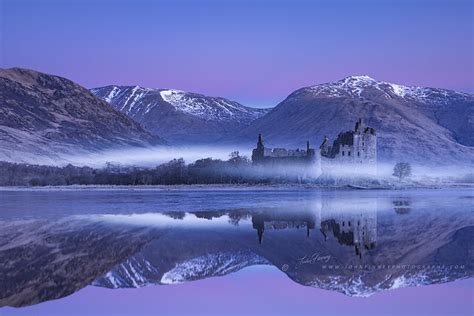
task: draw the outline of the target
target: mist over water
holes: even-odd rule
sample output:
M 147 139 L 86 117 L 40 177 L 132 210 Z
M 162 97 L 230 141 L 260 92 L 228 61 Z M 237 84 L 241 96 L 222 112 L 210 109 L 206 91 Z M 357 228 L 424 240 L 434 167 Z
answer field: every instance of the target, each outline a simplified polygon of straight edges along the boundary
M 156 147 L 136 148 L 128 148 L 109 150 L 95 153 L 65 156 L 64 160 L 74 165 L 84 165 L 101 168 L 108 162 L 120 164 L 127 166 L 148 167 L 153 167 L 170 161 L 174 159 L 183 158 L 186 163 L 191 163 L 197 160 L 207 158 L 227 160 L 231 152 L 238 151 L 243 155 L 250 158 L 252 149 L 248 148 L 201 146 L 177 146 L 173 147 L 157 146 Z
M 77 166 L 88 166 L 96 168 L 103 168 L 108 162 L 119 165 L 152 168 L 175 159 L 183 158 L 186 164 L 191 164 L 198 160 L 208 158 L 223 160 L 228 160 L 232 152 L 238 151 L 240 155 L 251 159 L 252 146 L 197 146 L 175 146 L 171 147 L 161 146 L 141 148 L 126 148 L 103 151 L 99 152 L 65 156 L 60 164 L 64 165 L 70 163 Z M 378 162 L 376 167 L 355 164 L 333 164 L 323 172 L 321 172 L 321 162 L 319 158 L 312 165 L 293 163 L 287 163 L 279 165 L 264 165 L 256 166 L 247 164 L 234 168 L 229 172 L 250 178 L 282 178 L 307 180 L 316 179 L 322 175 L 322 178 L 358 180 L 362 179 L 385 179 L 393 182 L 393 169 L 396 162 Z M 426 166 L 419 164 L 412 164 L 412 180 L 435 182 L 450 179 L 461 181 L 472 182 L 472 168 L 468 166 Z

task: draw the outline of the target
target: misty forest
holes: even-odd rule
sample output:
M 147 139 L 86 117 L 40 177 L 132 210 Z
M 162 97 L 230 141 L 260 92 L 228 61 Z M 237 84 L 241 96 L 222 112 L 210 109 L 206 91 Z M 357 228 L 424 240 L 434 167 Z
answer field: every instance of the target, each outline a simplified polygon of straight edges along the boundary
M 163 185 L 186 184 L 243 184 L 288 183 L 309 183 L 311 179 L 307 176 L 310 171 L 303 165 L 299 166 L 298 173 L 292 174 L 281 169 L 280 172 L 266 172 L 265 167 L 253 166 L 248 158 L 239 154 L 239 152 L 234 152 L 229 155 L 229 160 L 224 160 L 208 158 L 198 160 L 190 164 L 186 164 L 183 158 L 175 159 L 152 168 L 129 166 L 123 166 L 118 164 L 108 163 L 103 168 L 77 167 L 70 164 L 64 167 L 0 162 L 0 185 L 12 186 L 77 185 Z
M 63 167 L 42 165 L 0 162 L 0 186 L 51 186 L 74 185 L 170 185 L 193 184 L 308 184 L 322 186 L 366 186 L 384 188 L 415 185 L 419 186 L 420 182 L 412 178 L 411 164 L 403 162 L 395 164 L 388 177 L 379 177 L 357 174 L 350 176 L 345 171 L 343 175 L 335 173 L 333 174 L 315 175 L 314 168 L 305 164 L 285 165 L 255 165 L 245 156 L 241 156 L 238 151 L 230 153 L 228 160 L 206 158 L 187 164 L 183 158 L 175 159 L 153 167 L 142 167 L 121 165 L 108 162 L 103 168 L 94 168 L 86 166 L 80 167 L 69 164 Z M 474 174 L 449 178 L 451 184 L 463 184 L 474 183 Z M 435 182 L 432 178 L 430 183 L 440 185 L 439 179 Z M 427 184 L 426 178 L 420 183 Z

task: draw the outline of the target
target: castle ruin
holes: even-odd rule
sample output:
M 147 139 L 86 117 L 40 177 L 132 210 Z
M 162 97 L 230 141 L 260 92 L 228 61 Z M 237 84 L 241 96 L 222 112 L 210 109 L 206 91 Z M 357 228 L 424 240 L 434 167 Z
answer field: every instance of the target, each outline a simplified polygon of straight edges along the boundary
M 306 150 L 300 149 L 271 148 L 268 148 L 264 146 L 261 133 L 259 134 L 257 146 L 252 152 L 252 163 L 287 163 L 291 162 L 296 163 L 301 162 L 306 163 L 310 163 L 314 161 L 316 156 L 315 150 L 310 147 L 309 140 L 307 143 Z
M 318 154 L 313 148 L 310 148 L 308 140 L 306 150 L 301 149 L 269 148 L 264 146 L 261 133 L 259 134 L 257 146 L 252 153 L 252 163 L 286 163 L 293 162 L 314 164 L 323 173 L 330 173 L 332 168 L 343 165 L 349 166 L 356 165 L 369 168 L 364 168 L 365 173 L 376 174 L 377 154 L 377 137 L 375 128 L 366 126 L 361 118 L 356 122 L 354 130 L 342 132 L 337 136 L 335 140 L 331 143 L 328 137 L 325 137 L 319 148 Z
M 323 142 L 320 147 L 320 151 L 321 157 L 328 159 L 334 159 L 335 161 L 351 163 L 375 163 L 377 159 L 377 153 L 376 149 L 377 145 L 377 138 L 375 129 L 370 127 L 365 126 L 364 121 L 360 119 L 356 122 L 354 130 L 340 133 L 331 145 L 328 137 L 325 137 Z

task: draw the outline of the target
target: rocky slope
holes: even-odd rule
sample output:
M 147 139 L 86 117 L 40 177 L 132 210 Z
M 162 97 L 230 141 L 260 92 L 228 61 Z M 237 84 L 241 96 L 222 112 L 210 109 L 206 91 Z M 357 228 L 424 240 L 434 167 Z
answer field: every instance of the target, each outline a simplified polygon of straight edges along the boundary
M 210 143 L 223 138 L 228 138 L 250 124 L 254 120 L 264 115 L 269 110 L 249 108 L 233 101 L 218 97 L 211 97 L 199 94 L 175 90 L 170 90 L 143 88 L 138 86 L 113 86 L 91 89 L 92 93 L 113 105 L 114 107 L 140 123 L 152 132 L 163 137 L 173 143 L 183 144 Z
M 305 140 L 309 140 L 318 147 L 325 135 L 334 138 L 339 132 L 353 129 L 355 120 L 360 117 L 364 119 L 368 125 L 377 129 L 378 137 L 378 151 L 380 159 L 389 161 L 402 160 L 435 164 L 468 163 L 474 161 L 474 95 L 470 94 L 441 89 L 403 86 L 375 80 L 367 76 L 352 76 L 339 81 L 302 88 L 292 93 L 283 101 L 265 116 L 255 121 L 240 134 L 240 141 L 255 140 L 260 131 L 269 145 L 304 146 Z
M 163 142 L 160 138 L 152 135 L 137 123 L 105 102 L 96 97 L 83 87 L 67 79 L 30 70 L 18 68 L 0 69 L 0 159 L 17 161 L 28 160 L 34 156 L 42 158 L 85 150 L 85 151 L 124 146 L 144 146 Z

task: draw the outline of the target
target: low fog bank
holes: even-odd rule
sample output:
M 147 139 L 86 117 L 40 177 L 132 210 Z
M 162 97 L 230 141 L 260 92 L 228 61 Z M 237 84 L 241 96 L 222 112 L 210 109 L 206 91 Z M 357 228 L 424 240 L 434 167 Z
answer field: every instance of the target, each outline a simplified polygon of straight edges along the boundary
M 407 163 L 402 161 L 398 162 L 379 162 L 375 168 L 353 164 L 333 164 L 330 169 L 320 176 L 337 180 L 356 180 L 360 178 L 377 179 L 392 182 L 401 182 L 406 183 L 413 182 L 436 183 L 451 182 L 468 183 L 474 181 L 474 170 L 469 166 L 456 165 L 432 166 L 427 166 L 415 163 Z M 397 175 L 394 169 L 398 163 L 403 163 L 408 165 L 410 169 L 410 174 L 405 175 L 401 178 Z
M 166 163 L 172 160 L 181 158 L 188 163 L 194 162 L 200 159 L 208 158 L 225 160 L 229 158 L 229 153 L 237 151 L 242 155 L 251 156 L 251 149 L 243 147 L 241 148 L 232 147 L 198 146 L 175 146 L 171 147 L 163 146 L 155 146 L 157 147 L 133 148 L 124 148 L 92 153 L 73 155 L 67 155 L 63 157 L 61 161 L 58 161 L 59 165 L 65 165 L 69 163 L 78 166 L 87 166 L 97 168 L 103 167 L 108 163 L 125 166 L 148 167 L 154 167 L 161 164 Z
M 15 185 L 25 186 L 50 185 L 162 185 L 185 184 L 271 184 L 298 183 L 332 187 L 351 186 L 370 188 L 396 188 L 426 186 L 442 186 L 474 183 L 474 174 L 468 166 L 423 166 L 418 164 L 402 164 L 406 170 L 398 168 L 403 172 L 397 174 L 394 168 L 397 162 L 378 163 L 377 168 L 355 164 L 333 164 L 329 166 L 320 160 L 310 163 L 253 164 L 250 160 L 250 151 L 248 147 L 237 151 L 232 147 L 188 146 L 190 147 L 165 147 L 122 149 L 68 156 L 58 160 L 56 166 L 7 163 L 0 163 L 0 185 L 8 186 Z
M 201 146 L 162 146 L 138 148 L 122 148 L 118 149 L 87 153 L 82 152 L 80 153 L 62 156 L 60 160 L 56 160 L 56 165 L 63 166 L 69 163 L 78 166 L 87 166 L 97 168 L 105 166 L 108 162 L 125 166 L 148 167 L 154 167 L 172 160 L 182 158 L 187 164 L 202 159 L 210 158 L 214 159 L 227 160 L 231 152 L 239 152 L 240 156 L 251 158 L 252 148 L 247 145 L 231 146 Z M 447 177 L 464 175 L 468 173 L 472 173 L 472 165 L 468 163 L 464 164 L 458 163 L 454 165 L 450 164 L 438 165 L 428 165 L 418 162 L 413 162 L 408 157 L 405 161 L 409 162 L 413 167 L 414 175 L 420 176 L 427 175 L 435 177 Z M 371 173 L 371 170 L 364 170 L 364 167 L 351 165 L 336 165 L 332 173 L 336 176 L 354 173 L 358 174 Z M 377 168 L 378 175 L 384 176 L 392 173 L 395 164 L 403 161 L 379 161 Z
M 61 164 L 63 166 L 69 163 L 76 166 L 87 166 L 95 168 L 104 168 L 108 163 L 125 167 L 139 167 L 152 168 L 176 159 L 183 159 L 186 165 L 203 159 L 228 160 L 231 152 L 238 152 L 240 156 L 250 160 L 252 149 L 247 145 L 229 146 L 180 146 L 168 147 L 162 146 L 143 148 L 119 149 L 93 153 L 65 156 Z M 338 180 L 346 179 L 355 180 L 360 177 L 382 179 L 389 181 L 393 180 L 393 168 L 399 161 L 379 162 L 375 169 L 359 165 L 350 165 L 334 164 L 322 174 L 320 161 L 316 161 L 314 166 L 304 166 L 291 164 L 254 167 L 249 170 L 248 166 L 238 171 L 245 177 L 280 177 L 314 179 L 323 177 Z M 410 161 L 411 175 L 404 180 L 436 182 L 445 181 L 457 181 L 462 182 L 473 178 L 472 166 L 467 164 L 445 165 L 425 165 Z

